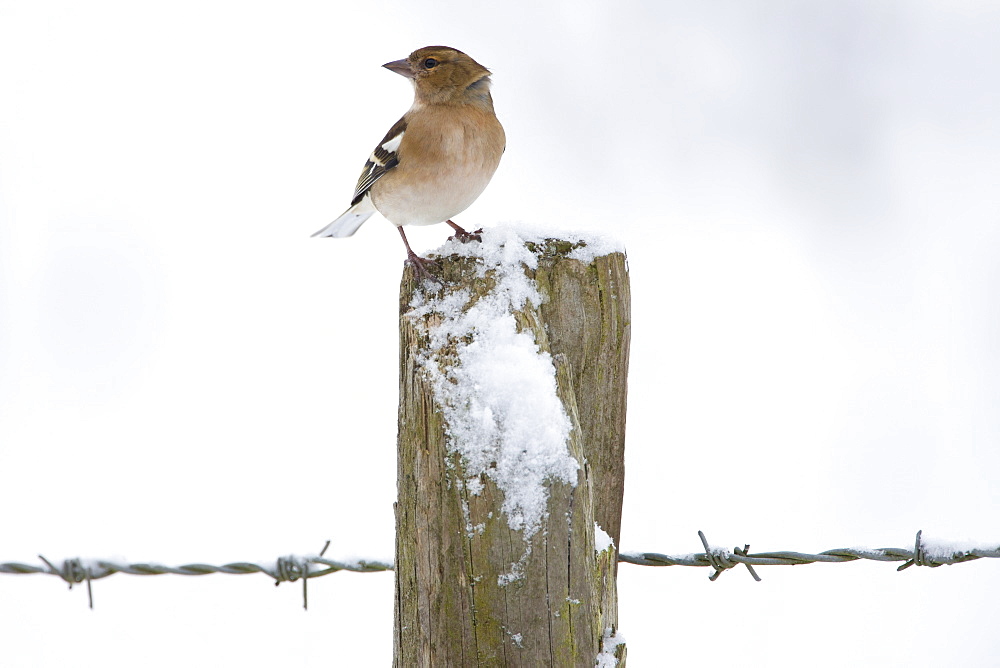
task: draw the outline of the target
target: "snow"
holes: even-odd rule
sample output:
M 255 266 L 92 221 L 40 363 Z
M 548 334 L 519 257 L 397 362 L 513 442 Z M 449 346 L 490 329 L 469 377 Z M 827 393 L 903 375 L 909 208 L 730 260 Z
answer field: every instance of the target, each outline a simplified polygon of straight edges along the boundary
M 548 239 L 556 238 L 580 245 L 569 253 L 568 257 L 587 263 L 591 262 L 596 258 L 615 252 L 626 252 L 623 241 L 613 236 L 597 233 L 591 230 L 585 231 L 567 229 L 554 231 L 549 227 L 542 227 L 521 223 L 510 223 L 484 229 L 481 233 L 484 247 L 496 244 L 498 240 L 507 239 L 512 235 L 520 239 L 522 243 L 543 243 Z M 476 245 L 456 241 L 447 242 L 432 253 L 438 255 L 448 255 L 455 254 L 465 257 L 473 256 L 483 257 Z M 531 264 L 527 266 L 534 268 L 537 264 Z M 494 252 L 490 248 L 487 253 Z
M 614 544 L 613 540 L 607 532 L 595 522 L 594 526 L 595 528 L 595 551 L 599 553 L 609 548 L 613 548 Z
M 876 558 L 885 556 L 886 552 L 884 549 L 867 547 L 861 546 L 863 547 L 852 547 L 851 550 L 856 551 L 860 555 Z
M 1000 551 L 1000 541 L 994 542 L 987 542 L 968 539 L 962 540 L 953 540 L 929 538 L 923 533 L 920 540 L 925 556 L 936 561 L 944 561 L 978 552 L 996 553 Z M 887 552 L 885 548 L 873 548 L 860 546 L 850 548 L 860 554 L 875 557 L 885 556 Z
M 927 557 L 939 560 L 949 559 L 958 555 L 966 555 L 976 551 L 995 551 L 1000 550 L 1000 541 L 991 543 L 969 540 L 946 540 L 921 537 L 921 544 Z
M 526 560 L 530 552 L 530 545 L 527 550 L 519 561 L 511 564 L 511 569 L 509 572 L 500 574 L 497 580 L 499 587 L 506 587 L 512 583 L 523 579 Z
M 605 629 L 602 641 L 602 648 L 595 661 L 595 668 L 613 668 L 618 665 L 618 661 L 614 654 L 615 648 L 625 643 L 625 639 L 621 632 L 609 627 Z
M 536 268 L 539 260 L 524 244 L 543 241 L 548 236 L 522 227 L 502 226 L 482 231 L 482 243 L 447 242 L 436 253 L 478 258 L 478 277 L 492 276 L 496 283 L 491 292 L 475 301 L 467 289 L 444 293 L 439 288 L 425 283 L 411 301 L 410 318 L 418 319 L 432 315 L 428 322 L 441 322 L 429 328 L 431 352 L 419 362 L 429 379 L 446 423 L 449 451 L 461 454 L 465 468 L 465 490 L 474 496 L 481 491 L 481 476 L 489 476 L 504 494 L 503 509 L 510 527 L 530 537 L 537 531 L 546 512 L 548 482 L 557 481 L 575 486 L 579 464 L 567 449 L 572 424 L 556 392 L 555 368 L 550 354 L 540 350 L 531 331 L 518 331 L 514 311 L 540 305 L 542 299 L 533 280 L 525 274 L 525 268 Z M 574 251 L 582 259 L 620 247 L 617 243 L 596 235 L 571 235 L 582 246 Z M 455 345 L 458 359 L 445 365 L 438 352 L 448 345 Z

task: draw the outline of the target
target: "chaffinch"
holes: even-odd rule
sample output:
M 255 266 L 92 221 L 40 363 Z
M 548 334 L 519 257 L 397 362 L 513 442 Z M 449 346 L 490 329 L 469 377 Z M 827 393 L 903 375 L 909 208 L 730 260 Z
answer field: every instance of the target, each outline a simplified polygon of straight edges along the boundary
M 346 237 L 352 235 L 376 210 L 397 227 L 407 250 L 408 259 L 424 276 L 429 276 L 422 260 L 410 248 L 402 226 L 448 223 L 462 241 L 476 238 L 449 219 L 470 206 L 485 189 L 497 167 L 505 147 L 505 133 L 495 114 L 490 89 L 490 71 L 461 51 L 443 46 L 429 46 L 415 51 L 405 59 L 387 63 L 383 67 L 411 79 L 415 94 L 413 105 L 388 132 L 370 156 L 359 178 L 350 209 L 312 236 Z

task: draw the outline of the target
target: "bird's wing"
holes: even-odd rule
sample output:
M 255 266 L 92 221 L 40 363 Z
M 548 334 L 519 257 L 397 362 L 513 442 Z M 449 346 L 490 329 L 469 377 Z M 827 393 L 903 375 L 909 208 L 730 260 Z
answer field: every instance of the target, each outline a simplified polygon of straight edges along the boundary
M 367 161 L 357 184 L 352 204 L 354 205 L 361 201 L 377 181 L 397 165 L 399 161 L 397 152 L 407 126 L 405 116 L 395 123 L 373 152 Z

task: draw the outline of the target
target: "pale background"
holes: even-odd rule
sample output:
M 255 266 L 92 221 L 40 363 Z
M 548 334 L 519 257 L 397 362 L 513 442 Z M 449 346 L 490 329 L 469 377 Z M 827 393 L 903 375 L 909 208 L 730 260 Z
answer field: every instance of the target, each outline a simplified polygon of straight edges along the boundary
M 363 160 L 412 99 L 408 83 L 379 66 L 422 46 L 442 43 L 465 50 L 494 71 L 496 107 L 508 133 L 508 150 L 490 189 L 458 222 L 470 229 L 506 220 L 603 231 L 622 237 L 630 255 L 634 319 L 623 547 L 626 551 L 696 552 L 701 528 L 714 544 L 762 550 L 910 546 L 918 528 L 934 539 L 1000 541 L 1000 3 L 967 1 L 727 2 L 68 2 L 0 0 L 0 562 L 77 556 L 177 563 L 255 560 L 318 551 L 329 537 L 331 555 L 388 558 L 392 555 L 397 383 L 397 288 L 404 251 L 393 228 L 377 216 L 348 241 L 308 237 L 346 208 Z M 707 569 L 620 567 L 620 616 L 631 665 L 993 666 L 1000 660 L 996 612 L 1000 562 L 983 560 L 934 570 L 873 563 L 761 568 L 762 584 L 738 569 L 710 584 Z M 388 666 L 391 657 L 392 575 L 341 573 L 311 582 L 311 611 L 302 612 L 299 584 L 274 587 L 266 576 L 115 576 L 95 583 L 96 611 L 86 609 L 86 594 L 52 577 L 0 575 L 0 666 Z M 419 252 L 437 247 L 450 231 L 439 225 L 410 232 Z

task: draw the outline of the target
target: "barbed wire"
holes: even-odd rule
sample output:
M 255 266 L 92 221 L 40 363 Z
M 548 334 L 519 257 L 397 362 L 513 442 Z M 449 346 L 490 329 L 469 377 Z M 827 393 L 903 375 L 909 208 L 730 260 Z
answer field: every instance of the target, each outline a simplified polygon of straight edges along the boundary
M 708 578 L 714 582 L 725 570 L 744 564 L 756 581 L 762 581 L 752 566 L 771 565 L 798 565 L 816 563 L 841 563 L 862 560 L 905 562 L 896 569 L 902 571 L 913 565 L 935 567 L 971 561 L 983 558 L 1000 558 L 1000 544 L 992 548 L 945 549 L 939 548 L 930 551 L 922 536 L 922 531 L 917 532 L 913 549 L 899 548 L 846 548 L 829 550 L 816 554 L 788 551 L 749 553 L 749 545 L 729 551 L 723 548 L 711 547 L 703 532 L 698 533 L 704 548 L 704 552 L 678 556 L 671 556 L 655 553 L 640 553 L 628 552 L 619 554 L 619 562 L 648 566 L 669 566 L 674 565 L 712 567 L 716 571 Z
M 237 562 L 216 566 L 198 563 L 172 567 L 154 563 L 123 564 L 108 560 L 73 558 L 63 560 L 58 566 L 39 554 L 44 566 L 26 564 L 14 562 L 0 562 L 0 573 L 15 574 L 46 574 L 58 576 L 69 584 L 70 589 L 76 584 L 87 583 L 89 608 L 93 609 L 93 598 L 91 582 L 118 573 L 137 575 L 157 575 L 170 574 L 199 576 L 216 573 L 237 574 L 264 573 L 275 579 L 276 586 L 284 582 L 293 582 L 301 579 L 303 584 L 303 607 L 308 610 L 308 596 L 307 583 L 309 579 L 341 571 L 364 572 L 390 571 L 394 564 L 375 560 L 336 561 L 323 557 L 330 544 L 328 540 L 318 556 L 303 556 L 291 555 L 278 557 L 273 565 L 264 565 L 248 562 Z
M 619 554 L 618 562 L 646 566 L 682 566 L 711 567 L 715 572 L 708 577 L 713 582 L 726 570 L 744 565 L 755 580 L 761 581 L 753 566 L 798 565 L 817 563 L 843 563 L 860 560 L 903 562 L 896 570 L 901 571 L 914 565 L 933 567 L 967 562 L 983 558 L 1000 558 L 1000 544 L 993 548 L 937 548 L 930 550 L 918 530 L 913 548 L 846 548 L 829 550 L 816 554 L 788 551 L 749 553 L 749 545 L 730 549 L 711 547 L 703 531 L 698 531 L 704 550 L 698 553 L 671 556 L 652 552 L 624 552 Z M 215 573 L 237 574 L 264 573 L 276 580 L 274 585 L 303 580 L 303 608 L 308 609 L 307 581 L 311 579 L 342 571 L 365 573 L 393 570 L 393 563 L 373 560 L 337 561 L 322 557 L 330 544 L 329 540 L 318 556 L 280 556 L 272 566 L 240 561 L 219 566 L 197 563 L 173 567 L 152 563 L 124 564 L 106 560 L 94 560 L 78 558 L 65 559 L 58 566 L 39 554 L 44 565 L 32 565 L 15 562 L 0 562 L 0 574 L 45 574 L 58 576 L 69 584 L 70 589 L 76 584 L 87 583 L 89 608 L 94 609 L 91 582 L 118 573 L 137 575 L 205 575 Z

